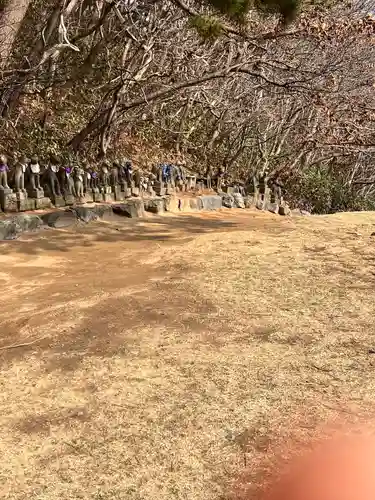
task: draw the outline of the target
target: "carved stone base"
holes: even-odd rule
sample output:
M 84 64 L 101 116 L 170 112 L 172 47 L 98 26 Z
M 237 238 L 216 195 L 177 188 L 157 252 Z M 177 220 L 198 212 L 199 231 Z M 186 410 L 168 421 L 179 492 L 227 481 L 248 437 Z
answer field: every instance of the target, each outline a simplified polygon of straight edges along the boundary
M 55 196 L 51 196 L 51 200 L 54 206 L 58 208 L 59 207 L 64 207 L 65 205 L 66 204 L 63 196 L 59 196 L 57 195 Z
M 102 202 L 103 200 L 103 194 L 98 192 L 94 192 L 93 195 L 93 201 L 96 202 Z
M 76 199 L 76 203 L 78 204 L 82 204 L 85 203 L 85 198 L 83 197 L 77 197 Z
M 29 188 L 28 193 L 29 198 L 35 198 L 35 199 L 39 198 L 43 198 L 44 196 L 44 190 L 42 189 L 30 189 Z
M 0 197 L 1 209 L 6 212 L 17 212 L 18 210 L 17 199 L 17 195 L 10 189 L 1 189 L 0 192 Z
M 131 197 L 132 192 L 131 188 L 126 188 L 124 192 L 124 197 L 127 198 Z
M 51 198 L 44 197 L 42 198 L 36 198 L 35 201 L 35 209 L 41 209 L 50 208 L 52 207 L 52 203 L 50 199 Z
M 166 194 L 169 195 L 173 194 L 175 191 L 171 184 L 167 184 L 166 190 Z
M 24 210 L 27 211 L 32 211 L 36 209 L 35 199 L 31 198 L 26 198 L 22 203 L 25 208 Z
M 116 201 L 120 201 L 124 200 L 124 194 L 121 190 L 120 186 L 113 186 L 113 194 Z
M 103 196 L 103 201 L 106 202 L 112 202 L 114 201 L 114 197 L 112 193 L 104 193 Z
M 18 211 L 23 211 L 30 210 L 29 206 L 27 202 L 28 201 L 27 194 L 24 192 L 20 192 L 16 193 Z M 35 206 L 35 202 L 33 205 Z
M 132 187 L 131 192 L 132 192 L 132 196 L 136 196 L 136 197 L 140 196 L 140 189 L 137 187 Z
M 92 203 L 93 201 L 93 192 L 91 191 L 87 191 L 85 194 L 84 198 L 84 202 L 87 203 Z
M 69 205 L 73 205 L 75 202 L 75 197 L 72 195 L 68 194 L 64 196 L 65 202 L 65 204 L 69 206 Z
M 164 196 L 166 194 L 166 190 L 162 183 L 158 182 L 156 182 L 154 186 L 155 192 L 157 196 Z
M 112 187 L 110 186 L 104 186 L 103 189 L 103 193 L 106 194 L 111 194 L 112 192 Z

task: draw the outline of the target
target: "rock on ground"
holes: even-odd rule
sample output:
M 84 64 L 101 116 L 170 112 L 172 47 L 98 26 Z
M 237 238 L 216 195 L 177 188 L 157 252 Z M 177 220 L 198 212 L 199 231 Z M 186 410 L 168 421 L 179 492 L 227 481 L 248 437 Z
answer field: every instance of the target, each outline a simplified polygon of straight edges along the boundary
M 43 221 L 38 215 L 34 214 L 19 214 L 13 218 L 11 219 L 14 221 L 20 226 L 22 231 L 33 231 L 38 229 L 42 227 L 43 223 Z
M 112 209 L 114 214 L 120 215 L 131 218 L 143 217 L 144 211 L 143 201 L 139 199 L 134 199 L 123 203 L 112 205 Z
M 17 238 L 22 231 L 22 229 L 20 225 L 13 219 L 8 219 L 10 220 L 4 220 L 0 221 L 0 240 L 12 240 Z
M 239 193 L 233 193 L 234 205 L 235 208 L 239 208 L 243 209 L 245 208 L 245 204 L 243 196 Z
M 222 208 L 222 200 L 221 196 L 217 195 L 207 195 L 198 197 L 201 201 L 203 210 L 216 210 Z
M 232 208 L 235 206 L 235 202 L 234 197 L 230 194 L 222 192 L 220 194 L 222 201 L 222 205 L 227 208 Z
M 85 207 L 75 207 L 71 210 L 74 211 L 77 216 L 78 219 L 86 223 L 88 223 L 94 220 L 97 220 L 99 216 L 98 213 L 95 212 L 93 208 Z
M 76 213 L 72 210 L 68 210 L 64 211 L 60 211 L 50 212 L 41 216 L 44 224 L 48 225 L 49 227 L 58 228 L 62 228 L 69 227 L 73 225 L 77 222 L 77 217 Z
M 144 202 L 144 209 L 149 212 L 156 214 L 160 214 L 164 212 L 165 210 L 165 200 L 162 198 L 152 198 L 150 199 L 145 199 Z
M 291 215 L 291 211 L 288 205 L 281 205 L 279 208 L 279 215 L 283 216 L 287 216 Z

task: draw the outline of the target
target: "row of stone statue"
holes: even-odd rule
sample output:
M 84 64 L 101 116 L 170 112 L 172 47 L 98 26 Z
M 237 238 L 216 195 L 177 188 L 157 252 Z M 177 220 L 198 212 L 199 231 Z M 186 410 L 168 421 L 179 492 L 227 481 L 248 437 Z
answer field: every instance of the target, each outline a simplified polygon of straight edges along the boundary
M 139 169 L 133 169 L 131 161 L 126 160 L 122 161 L 104 162 L 97 171 L 90 168 L 83 168 L 77 165 L 66 167 L 59 166 L 59 161 L 55 156 L 51 155 L 48 163 L 45 167 L 41 167 L 37 156 L 32 156 L 30 160 L 25 156 L 16 161 L 12 168 L 9 168 L 6 156 L 0 155 L 0 189 L 8 189 L 12 188 L 17 192 L 27 192 L 29 196 L 37 196 L 37 192 L 45 189 L 49 195 L 54 196 L 72 195 L 76 197 L 83 197 L 88 190 L 103 190 L 112 186 L 120 186 L 123 190 L 133 187 L 137 188 L 141 191 L 149 189 L 156 181 L 163 185 L 170 183 L 176 187 L 183 187 L 187 181 L 186 172 L 182 165 L 162 164 L 153 166 L 151 174 L 144 175 Z

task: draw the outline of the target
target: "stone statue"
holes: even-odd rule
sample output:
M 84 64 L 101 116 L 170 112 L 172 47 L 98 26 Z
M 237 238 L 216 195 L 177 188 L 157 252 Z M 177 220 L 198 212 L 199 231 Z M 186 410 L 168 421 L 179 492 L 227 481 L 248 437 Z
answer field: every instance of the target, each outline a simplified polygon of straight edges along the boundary
M 4 155 L 0 155 L 0 189 L 10 189 L 8 183 L 8 174 L 9 168 L 7 162 L 7 157 Z
M 40 170 L 39 160 L 37 155 L 33 155 L 31 158 L 30 165 L 29 163 L 28 169 L 30 188 L 32 190 L 42 190 L 40 183 L 40 174 L 41 168 Z
M 212 183 L 213 171 L 212 166 L 209 165 L 206 170 L 206 183 L 207 189 L 212 189 Z
M 113 162 L 110 174 L 110 181 L 111 185 L 115 187 L 116 186 L 119 184 L 119 175 L 120 165 L 119 161 L 115 160 Z
M 222 190 L 223 183 L 224 177 L 224 169 L 221 165 L 218 169 L 217 178 L 217 192 L 221 192 Z
M 92 171 L 91 174 L 91 181 L 92 189 L 98 190 L 97 189 L 99 188 L 99 179 L 98 175 L 96 171 Z
M 133 182 L 133 169 L 132 162 L 128 160 L 125 163 L 125 172 L 126 180 L 128 187 L 131 187 Z
M 137 168 L 134 172 L 133 178 L 134 182 L 134 186 L 139 189 L 141 190 L 142 188 L 142 175 L 140 170 L 138 169 Z
M 58 159 L 55 155 L 51 155 L 49 164 L 47 168 L 42 175 L 42 183 L 48 186 L 49 191 L 51 196 L 55 197 L 57 196 L 61 196 L 60 184 L 58 179 L 58 175 L 60 168 L 58 164 Z
M 75 184 L 73 175 L 74 171 L 74 167 L 65 167 L 65 171 L 66 179 L 67 179 L 66 186 L 67 194 L 70 195 L 77 196 L 75 188 Z
M 155 180 L 159 181 L 157 182 L 162 182 L 162 170 L 160 165 L 153 164 L 155 165 L 152 166 L 151 173 L 155 176 Z
M 15 189 L 17 193 L 26 193 L 25 184 L 25 174 L 28 167 L 29 161 L 29 159 L 24 155 L 17 161 L 16 161 L 14 169 L 14 183 Z
M 78 166 L 75 166 L 72 174 L 74 179 L 75 192 L 77 197 L 82 198 L 84 197 L 84 170 Z
M 105 162 L 101 168 L 100 177 L 100 182 L 102 186 L 107 187 L 109 183 L 109 163 L 107 162 Z
M 91 173 L 87 168 L 85 169 L 84 170 L 83 178 L 83 182 L 84 192 L 86 193 L 90 190 L 92 190 L 92 178 Z

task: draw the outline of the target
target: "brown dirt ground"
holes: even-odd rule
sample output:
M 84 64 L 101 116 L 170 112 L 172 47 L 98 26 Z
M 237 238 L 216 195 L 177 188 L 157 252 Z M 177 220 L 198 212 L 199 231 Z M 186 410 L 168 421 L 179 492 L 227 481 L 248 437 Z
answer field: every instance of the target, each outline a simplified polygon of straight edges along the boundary
M 293 432 L 307 433 L 319 423 L 343 415 L 370 415 L 375 402 L 374 356 L 368 352 L 375 347 L 375 237 L 375 213 L 367 213 L 291 219 L 247 211 L 222 212 L 96 223 L 67 230 L 48 230 L 2 245 L 0 278 L 3 291 L 0 344 L 0 454 L 0 498 L 54 500 L 164 499 L 217 500 L 229 497 L 240 473 L 249 469 L 248 482 L 272 442 L 280 441 Z

